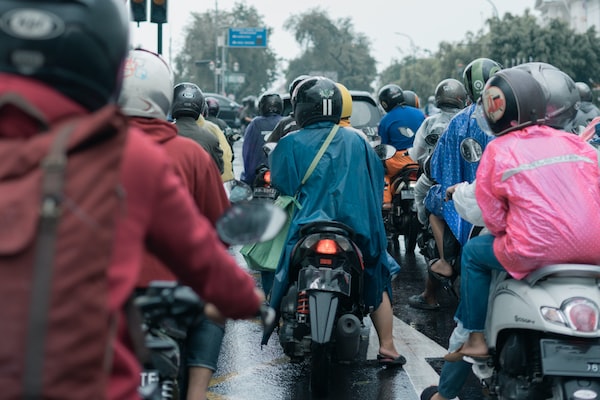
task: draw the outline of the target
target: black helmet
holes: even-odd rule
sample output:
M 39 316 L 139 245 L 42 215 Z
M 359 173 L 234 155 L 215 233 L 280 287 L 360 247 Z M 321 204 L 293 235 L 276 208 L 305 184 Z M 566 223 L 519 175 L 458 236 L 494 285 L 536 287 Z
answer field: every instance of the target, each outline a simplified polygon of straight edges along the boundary
M 220 109 L 220 105 L 217 99 L 213 97 L 206 97 L 205 100 L 207 107 L 207 111 L 209 116 L 217 117 L 219 113 Z
M 460 81 L 450 78 L 449 79 L 445 79 L 439 82 L 435 90 L 435 101 L 434 103 L 436 107 L 443 107 L 463 109 L 466 105 L 467 99 L 467 92 L 464 85 Z
M 536 79 L 522 69 L 512 68 L 495 73 L 487 82 L 481 95 L 481 106 L 483 115 L 494 135 L 499 136 L 530 125 L 543 123 L 546 110 L 546 104 L 543 89 Z
M 502 69 L 502 66 L 498 63 L 488 58 L 479 58 L 474 60 L 466 66 L 463 75 L 463 83 L 468 94 L 472 101 L 473 102 L 477 102 L 488 79 L 494 74 Z
M 294 90 L 299 83 L 306 79 L 310 77 L 310 75 L 298 75 L 289 85 L 288 90 L 290 97 L 290 99 L 293 95 Z
M 380 89 L 378 95 L 378 99 L 381 105 L 386 112 L 388 112 L 398 105 L 402 105 L 405 104 L 405 101 L 402 88 L 395 84 L 387 84 Z
M 531 62 L 516 66 L 515 68 L 521 69 L 532 75 L 542 87 L 546 102 L 546 124 L 557 129 L 564 129 L 572 121 L 576 114 L 576 106 L 580 99 L 578 91 L 574 81 L 567 74 L 550 64 L 539 62 Z
M 259 112 L 261 116 L 266 116 L 272 114 L 281 114 L 283 110 L 283 101 L 279 94 L 272 92 L 268 92 L 261 95 L 259 99 L 258 106 Z
M 173 118 L 190 117 L 197 120 L 203 112 L 206 104 L 205 101 L 204 96 L 201 90 L 195 83 L 185 82 L 176 85 L 174 88 L 173 104 L 172 105 L 171 114 Z
M 580 96 L 580 100 L 583 102 L 593 102 L 593 94 L 591 88 L 584 82 L 576 82 L 575 84 Z
M 294 117 L 301 128 L 307 125 L 323 121 L 339 122 L 342 110 L 342 96 L 340 91 L 335 82 L 330 79 L 323 77 L 312 77 L 302 81 L 295 89 L 291 101 L 293 109 Z
M 124 0 L 65 0 L 61 1 L 39 0 L 2 0 L 0 6 L 0 72 L 25 76 L 45 83 L 81 104 L 89 110 L 98 109 L 117 98 L 122 79 L 122 66 L 128 51 L 129 39 L 129 20 Z
M 251 106 L 253 109 L 256 105 L 256 98 L 257 97 L 249 95 L 251 96 L 247 96 L 242 99 L 242 105 L 247 106 Z
M 405 104 L 412 107 L 417 108 L 421 107 L 420 106 L 420 100 L 418 96 L 414 91 L 408 90 L 403 90 L 403 95 Z

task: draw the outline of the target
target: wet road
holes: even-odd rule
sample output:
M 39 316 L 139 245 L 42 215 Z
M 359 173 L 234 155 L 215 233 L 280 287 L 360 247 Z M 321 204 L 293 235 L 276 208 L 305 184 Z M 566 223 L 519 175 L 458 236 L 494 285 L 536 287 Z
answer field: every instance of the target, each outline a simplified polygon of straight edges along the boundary
M 422 389 L 432 384 L 436 384 L 448 338 L 454 326 L 453 317 L 457 302 L 449 293 L 441 292 L 437 298 L 442 308 L 437 311 L 425 311 L 412 308 L 407 303 L 408 297 L 421 292 L 424 287 L 426 272 L 424 259 L 420 254 L 404 256 L 402 246 L 398 260 L 402 266 L 400 274 L 393 284 L 394 295 L 393 304 L 394 316 L 394 336 L 397 349 L 409 360 L 403 368 L 389 369 L 378 365 L 376 358 L 378 345 L 376 335 L 367 317 L 363 334 L 360 361 L 351 365 L 333 365 L 330 394 L 326 399 L 335 400 L 350 399 L 373 400 L 401 399 L 418 400 Z M 209 400 L 271 400 L 288 399 L 293 400 L 312 399 L 309 389 L 309 369 L 307 364 L 292 363 L 283 353 L 279 344 L 277 334 L 273 334 L 268 344 L 261 349 L 260 342 L 262 334 L 261 327 L 254 321 L 237 321 L 228 323 L 219 361 L 219 366 L 210 387 Z M 475 379 L 471 378 L 459 398 L 463 400 L 475 400 L 483 397 Z M 236 157 L 234 168 L 239 176 L 242 143 L 238 142 L 234 147 Z M 233 247 L 232 252 L 241 265 L 246 265 L 238 251 L 239 247 Z

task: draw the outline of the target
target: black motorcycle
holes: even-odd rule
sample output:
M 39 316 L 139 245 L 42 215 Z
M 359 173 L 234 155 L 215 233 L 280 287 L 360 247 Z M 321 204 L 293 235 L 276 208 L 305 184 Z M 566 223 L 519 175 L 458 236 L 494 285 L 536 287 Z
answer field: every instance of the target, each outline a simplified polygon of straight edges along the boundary
M 279 333 L 279 340 L 285 354 L 295 361 L 310 359 L 310 383 L 313 394 L 322 395 L 328 392 L 329 376 L 332 362 L 351 362 L 358 356 L 361 339 L 362 322 L 366 312 L 363 300 L 363 265 L 362 254 L 353 240 L 354 232 L 350 227 L 336 221 L 318 221 L 303 226 L 300 231 L 300 239 L 292 251 L 289 272 L 289 288 L 281 303 L 282 324 Z

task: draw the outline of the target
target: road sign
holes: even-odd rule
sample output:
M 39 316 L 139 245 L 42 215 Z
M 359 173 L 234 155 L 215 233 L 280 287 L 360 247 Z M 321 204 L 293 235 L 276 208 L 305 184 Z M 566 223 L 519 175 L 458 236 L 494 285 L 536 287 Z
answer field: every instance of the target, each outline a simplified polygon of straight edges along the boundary
M 266 47 L 267 43 L 267 32 L 266 28 L 229 28 L 228 41 L 228 47 Z

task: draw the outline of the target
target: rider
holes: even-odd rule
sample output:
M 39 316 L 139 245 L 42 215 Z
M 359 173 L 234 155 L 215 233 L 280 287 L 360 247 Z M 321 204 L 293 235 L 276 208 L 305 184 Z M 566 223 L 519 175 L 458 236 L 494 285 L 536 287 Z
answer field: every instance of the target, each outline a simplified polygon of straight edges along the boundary
M 287 292 L 289 257 L 293 247 L 300 237 L 300 226 L 318 220 L 334 220 L 350 226 L 355 232 L 356 242 L 364 257 L 364 302 L 368 309 L 372 309 L 371 318 L 379 337 L 379 362 L 388 365 L 403 365 L 407 360 L 396 351 L 392 335 L 393 315 L 390 301 L 392 294 L 388 264 L 386 236 L 380 209 L 383 189 L 383 170 L 381 162 L 367 142 L 352 131 L 340 127 L 307 181 L 301 187 L 298 197 L 301 207 L 296 208 L 284 250 L 277 269 L 271 300 L 272 306 L 278 310 L 283 295 Z M 342 108 L 341 94 L 335 82 L 323 77 L 312 77 L 301 82 L 295 90 L 292 102 L 295 117 L 301 129 L 293 134 L 283 137 L 270 155 L 272 183 L 282 194 L 293 195 L 300 186 L 302 178 L 326 137 L 339 121 Z
M 416 108 L 420 108 L 420 100 L 418 96 L 415 91 L 409 90 L 403 90 L 403 93 L 406 105 L 409 106 Z
M 235 179 L 233 168 L 233 149 L 229 142 L 225 133 L 219 126 L 206 118 L 208 115 L 208 106 L 205 100 L 202 113 L 198 118 L 196 122 L 200 128 L 208 130 L 211 134 L 217 138 L 219 142 L 219 146 L 223 153 L 223 171 L 221 175 L 223 182 L 227 182 Z
M 126 118 L 114 106 L 122 79 L 124 61 L 128 51 L 130 22 L 125 2 L 118 0 L 57 1 L 41 0 L 30 2 L 19 0 L 5 0 L 0 3 L 0 19 L 36 16 L 37 21 L 52 22 L 54 28 L 51 35 L 38 36 L 14 26 L 4 26 L 0 33 L 0 95 L 3 99 L 0 109 L 0 135 L 4 143 L 13 140 L 26 141 L 38 137 L 43 126 L 53 128 L 70 120 L 85 125 L 102 113 L 112 113 L 109 128 L 114 134 L 125 133 L 119 179 L 122 205 L 117 214 L 112 253 L 106 255 L 108 266 L 104 277 L 107 287 L 106 305 L 113 318 L 113 339 L 106 353 L 110 355 L 111 363 L 103 365 L 81 365 L 81 371 L 106 368 L 107 379 L 100 383 L 105 389 L 105 393 L 94 393 L 92 397 L 126 400 L 139 398 L 140 369 L 127 328 L 125 305 L 135 286 L 146 246 L 171 268 L 181 282 L 190 286 L 206 301 L 215 304 L 226 317 L 247 318 L 255 316 L 264 298 L 256 289 L 254 279 L 239 267 L 218 238 L 209 221 L 199 213 L 175 172 L 168 156 L 139 129 L 127 126 Z M 84 211 L 71 204 L 69 210 L 80 212 L 83 218 L 81 226 L 72 229 L 88 229 Z M 1 387 L 9 386 L 6 374 L 0 374 Z M 79 246 L 68 248 L 71 253 L 79 253 Z M 84 352 L 83 348 L 71 347 L 71 351 Z M 69 324 L 68 329 L 78 329 L 78 324 Z M 77 302 L 77 293 L 73 293 L 72 301 Z M 47 332 L 58 337 L 61 332 Z M 34 107 L 24 107 L 28 103 Z
M 427 172 L 420 175 L 415 186 L 415 202 L 419 221 L 427 227 L 428 218 L 424 203 L 425 197 L 430 187 L 435 183 L 429 176 L 429 168 L 425 168 L 425 162 L 431 155 L 440 137 L 453 117 L 466 106 L 468 97 L 467 92 L 463 84 L 456 79 L 448 78 L 438 83 L 435 90 L 435 107 L 441 111 L 427 118 L 416 133 L 413 147 L 408 150 L 409 156 L 418 163 Z M 435 299 L 431 299 L 430 293 L 435 293 L 437 289 L 435 282 L 427 279 L 427 284 L 431 286 L 422 293 L 409 297 L 408 301 L 410 306 L 423 309 L 439 309 L 439 305 Z
M 478 236 L 468 241 L 463 250 L 462 267 L 461 300 L 455 316 L 471 334 L 461 348 L 445 357 L 449 361 L 460 360 L 464 354 L 473 357 L 487 357 L 488 351 L 483 333 L 492 270 L 506 270 L 514 279 L 521 279 L 544 265 L 567 263 L 596 264 L 600 262 L 600 251 L 592 239 L 600 235 L 600 221 L 596 212 L 600 207 L 600 171 L 598 167 L 598 156 L 595 150 L 577 136 L 549 127 L 545 118 L 548 114 L 546 100 L 542 87 L 533 76 L 522 69 L 513 68 L 498 73 L 490 79 L 482 94 L 482 111 L 489 130 L 499 138 L 490 143 L 483 154 L 477 174 L 476 198 L 486 225 L 491 234 Z M 551 195 L 565 187 L 569 187 L 569 196 Z M 573 208 L 573 203 L 586 206 Z
M 231 148 L 233 148 L 234 143 L 241 138 L 240 134 L 233 131 L 233 129 L 222 119 L 218 117 L 220 110 L 220 105 L 217 99 L 209 96 L 205 99 L 207 107 L 207 114 L 205 117 L 206 120 L 211 122 L 217 125 L 225 135 L 226 138 Z M 232 153 L 232 162 L 235 155 Z
M 162 57 L 146 50 L 136 49 L 130 52 L 125 64 L 126 73 L 119 99 L 119 103 L 125 115 L 129 116 L 129 125 L 143 131 L 155 142 L 163 147 L 173 162 L 174 167 L 201 213 L 215 226 L 217 220 L 230 205 L 218 170 L 210 156 L 203 148 L 192 140 L 178 135 L 176 126 L 166 121 L 173 97 L 173 86 L 171 69 Z M 189 399 L 206 398 L 209 381 L 217 366 L 219 352 L 224 334 L 223 326 L 205 318 L 201 323 L 190 327 L 187 333 L 185 351 L 185 365 L 188 369 L 187 384 L 182 386 Z M 147 251 L 137 287 L 146 288 L 151 281 L 160 280 L 176 281 L 175 277 L 159 259 Z
M 174 119 L 180 135 L 190 138 L 202 146 L 211 156 L 218 167 L 221 175 L 224 171 L 223 150 L 221 149 L 219 141 L 212 133 L 205 128 L 198 126 L 197 121 L 202 114 L 205 106 L 204 96 L 201 90 L 196 84 L 189 82 L 185 82 L 175 85 L 174 90 L 173 101 L 171 114 Z
M 369 141 L 368 137 L 362 130 L 352 127 L 350 119 L 352 114 L 353 106 L 352 104 L 353 102 L 351 94 L 347 88 L 342 84 L 338 82 L 337 85 L 342 97 L 342 110 L 339 125 L 347 128 L 355 132 L 365 140 Z
M 271 92 L 265 92 L 259 97 L 258 111 L 259 115 L 252 120 L 246 129 L 243 142 L 242 153 L 244 168 L 241 180 L 253 186 L 257 168 L 262 165 L 267 165 L 267 156 L 263 148 L 266 142 L 266 138 L 272 131 L 282 117 L 281 114 L 283 110 L 283 101 L 278 93 Z
M 241 133 L 245 134 L 246 129 L 249 124 L 252 120 L 252 119 L 258 115 L 258 111 L 256 105 L 256 96 L 247 96 L 242 99 L 242 109 L 240 110 L 239 117 L 241 125 Z
M 378 93 L 378 101 L 386 112 L 381 120 L 378 127 L 378 133 L 381 138 L 381 143 L 392 145 L 397 150 L 395 156 L 385 161 L 386 172 L 385 179 L 387 188 L 384 192 L 384 204 L 391 204 L 392 198 L 390 179 L 406 165 L 415 162 L 406 153 L 408 148 L 412 147 L 415 133 L 419 128 L 425 118 L 424 114 L 421 110 L 406 105 L 406 101 L 401 87 L 395 84 L 387 84 L 380 89 Z

